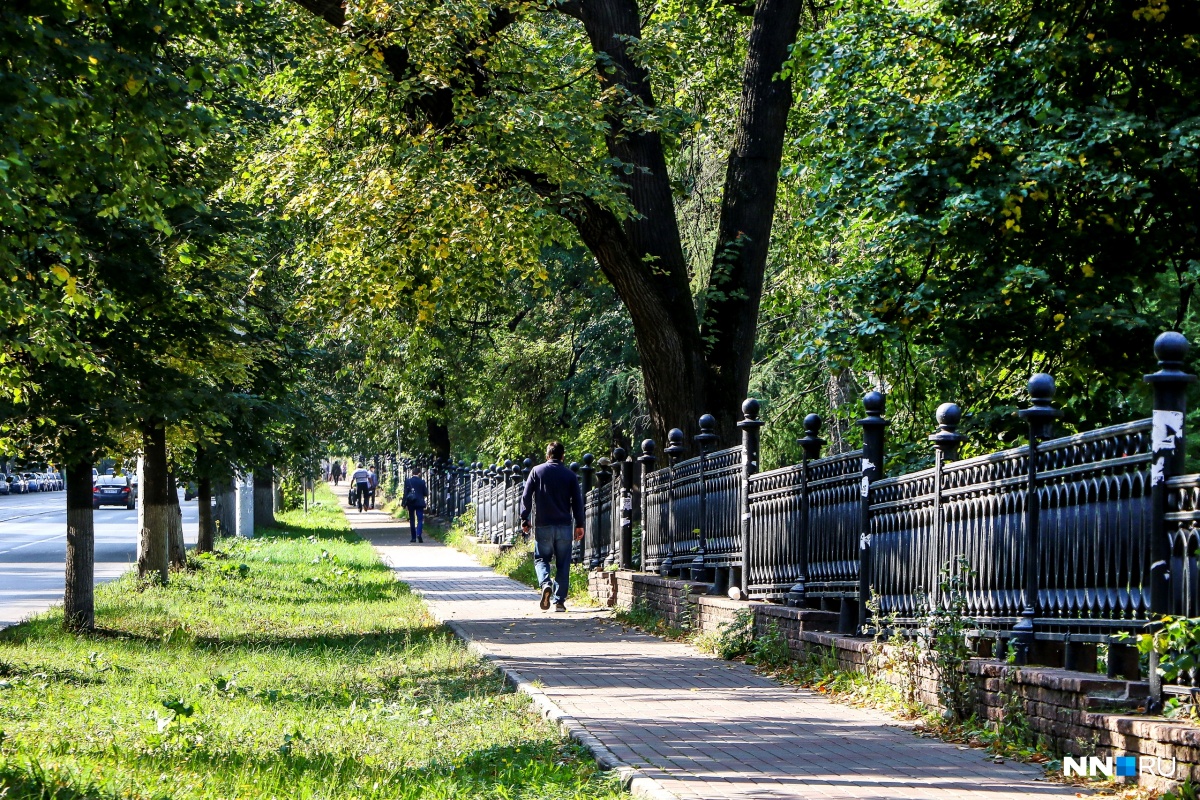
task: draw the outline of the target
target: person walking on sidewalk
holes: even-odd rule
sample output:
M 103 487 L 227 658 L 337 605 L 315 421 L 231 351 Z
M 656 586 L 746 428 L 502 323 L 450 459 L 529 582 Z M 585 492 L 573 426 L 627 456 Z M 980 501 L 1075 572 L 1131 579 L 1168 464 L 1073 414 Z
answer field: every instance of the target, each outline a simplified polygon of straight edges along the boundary
M 358 509 L 360 513 L 364 511 L 368 502 L 368 495 L 370 491 L 370 473 L 359 463 L 357 469 L 350 475 L 350 482 L 355 488 L 355 498 Z
M 521 529 L 527 533 L 530 529 L 530 517 L 534 510 L 535 568 L 541 592 L 540 607 L 544 610 L 549 608 L 553 594 L 555 612 L 566 612 L 565 601 L 569 588 L 572 542 L 582 540 L 584 533 L 584 509 L 582 493 L 577 477 L 563 462 L 564 448 L 560 441 L 552 441 L 546 446 L 547 461 L 531 470 L 525 485 L 520 508 Z M 550 565 L 554 561 L 554 576 L 552 580 Z
M 373 465 L 368 468 L 369 476 L 369 509 L 374 511 L 375 507 L 376 494 L 378 487 L 378 477 Z
M 414 467 L 412 476 L 406 479 L 404 485 L 403 502 L 410 524 L 410 543 L 423 543 L 423 518 L 429 492 L 427 485 L 421 475 L 420 467 Z
M 340 462 L 334 460 L 330 471 L 335 488 L 338 485 L 342 476 L 342 468 Z

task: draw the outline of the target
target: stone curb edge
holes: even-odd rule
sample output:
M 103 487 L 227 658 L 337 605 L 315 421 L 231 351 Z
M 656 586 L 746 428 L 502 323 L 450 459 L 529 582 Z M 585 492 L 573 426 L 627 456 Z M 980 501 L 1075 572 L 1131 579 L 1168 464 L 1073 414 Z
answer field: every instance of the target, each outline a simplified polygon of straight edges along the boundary
M 518 691 L 527 695 L 545 718 L 555 723 L 572 739 L 578 742 L 591 752 L 597 763 L 603 769 L 616 771 L 620 777 L 621 783 L 635 797 L 657 800 L 679 800 L 678 796 L 666 789 L 658 781 L 617 758 L 607 746 L 585 728 L 579 721 L 562 711 L 547 694 L 524 677 L 519 671 L 504 665 L 500 659 L 474 640 L 461 626 L 450 620 L 441 621 L 467 644 L 468 649 L 497 668 Z
M 576 719 L 568 715 L 551 700 L 549 696 L 516 670 L 504 665 L 501 659 L 477 642 L 457 623 L 449 619 L 440 619 L 431 606 L 430 613 L 462 640 L 471 652 L 496 668 L 517 691 L 526 694 L 544 717 L 556 724 L 570 738 L 578 742 L 591 752 L 598 765 L 603 769 L 617 771 L 622 786 L 628 790 L 632 796 L 649 800 L 681 800 L 678 796 L 665 788 L 655 779 L 621 761 L 610 749 Z M 381 553 L 383 562 L 396 572 L 401 570 Z

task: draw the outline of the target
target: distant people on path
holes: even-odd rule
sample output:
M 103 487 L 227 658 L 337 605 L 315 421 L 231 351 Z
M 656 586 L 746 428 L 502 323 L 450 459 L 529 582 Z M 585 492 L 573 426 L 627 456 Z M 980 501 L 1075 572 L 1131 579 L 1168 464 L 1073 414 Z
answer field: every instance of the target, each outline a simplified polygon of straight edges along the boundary
M 423 518 L 429 492 L 426 482 L 421 476 L 421 471 L 420 467 L 415 467 L 411 476 L 405 480 L 402 503 L 407 512 L 410 525 L 410 543 L 423 543 Z
M 360 462 L 350 477 L 350 482 L 355 489 L 356 503 L 357 507 L 360 513 L 365 510 L 370 490 L 370 474 Z
M 340 480 L 343 476 L 342 468 L 340 462 L 334 461 L 330 470 L 333 482 L 335 487 L 339 485 Z
M 374 465 L 368 468 L 369 476 L 369 509 L 374 511 L 375 505 L 376 493 L 378 486 L 378 477 Z
M 530 532 L 530 515 L 536 508 L 534 535 L 535 540 L 534 555 L 536 575 L 541 590 L 540 609 L 546 610 L 550 608 L 552 594 L 555 612 L 566 612 L 565 601 L 569 588 L 572 542 L 583 539 L 585 518 L 582 493 L 577 476 L 563 463 L 564 448 L 560 441 L 552 441 L 546 446 L 547 461 L 532 470 L 526 482 L 520 508 L 520 516 L 523 531 Z M 555 567 L 553 581 L 550 567 L 551 559 Z

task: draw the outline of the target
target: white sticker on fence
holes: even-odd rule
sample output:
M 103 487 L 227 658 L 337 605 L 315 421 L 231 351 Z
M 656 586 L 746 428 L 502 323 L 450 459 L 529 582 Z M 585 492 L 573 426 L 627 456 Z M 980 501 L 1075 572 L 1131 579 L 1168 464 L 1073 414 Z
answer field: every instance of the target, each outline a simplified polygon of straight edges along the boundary
M 1155 456 L 1174 452 L 1177 440 L 1182 435 L 1184 420 L 1184 414 L 1178 411 L 1160 410 L 1154 410 L 1152 416 L 1152 436 L 1151 449 Z M 1165 460 L 1156 457 L 1151 467 L 1151 485 L 1157 485 L 1163 482 L 1165 478 L 1164 468 Z
M 861 481 L 861 494 L 863 498 L 868 497 L 870 488 L 870 482 L 868 476 L 863 475 Z

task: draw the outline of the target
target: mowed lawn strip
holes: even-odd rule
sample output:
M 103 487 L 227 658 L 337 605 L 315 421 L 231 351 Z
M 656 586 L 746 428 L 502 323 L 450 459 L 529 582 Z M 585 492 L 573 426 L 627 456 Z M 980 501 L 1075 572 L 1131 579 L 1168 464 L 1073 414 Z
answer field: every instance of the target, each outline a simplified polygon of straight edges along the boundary
M 172 575 L 170 587 L 140 586 L 132 575 L 97 589 L 98 634 L 81 638 L 61 632 L 61 609 L 0 633 L 0 797 L 259 798 L 614 798 L 623 796 L 613 776 L 600 773 L 588 754 L 531 711 L 530 703 L 430 617 L 425 607 L 349 528 L 329 493 L 311 512 L 282 514 L 283 528 L 252 540 L 223 539 L 218 556 L 198 558 L 198 569 Z

